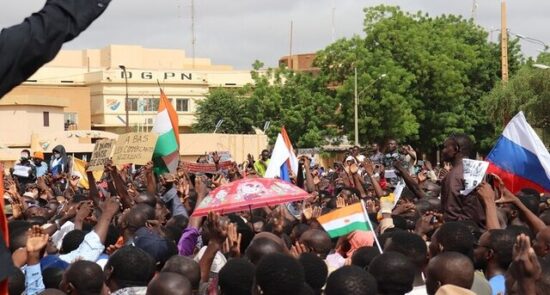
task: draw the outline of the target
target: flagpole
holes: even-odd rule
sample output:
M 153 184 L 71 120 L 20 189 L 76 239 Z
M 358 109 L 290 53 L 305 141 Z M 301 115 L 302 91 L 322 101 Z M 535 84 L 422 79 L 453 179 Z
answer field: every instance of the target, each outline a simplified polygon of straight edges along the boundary
M 376 235 L 375 229 L 374 228 L 367 213 L 365 207 L 366 209 L 365 204 L 363 200 L 361 200 L 362 210 L 363 213 L 365 218 L 366 219 L 370 229 L 373 234 L 374 239 L 377 246 L 377 247 L 382 255 L 383 251 L 379 241 Z

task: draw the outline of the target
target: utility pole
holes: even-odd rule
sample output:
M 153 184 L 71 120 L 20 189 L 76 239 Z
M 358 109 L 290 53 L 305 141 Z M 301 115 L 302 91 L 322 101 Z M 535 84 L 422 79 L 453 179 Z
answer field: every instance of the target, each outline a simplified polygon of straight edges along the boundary
M 332 41 L 334 44 L 335 40 L 335 11 L 336 9 L 334 1 L 333 0 L 332 17 L 331 23 L 332 35 Z
M 195 9 L 194 0 L 191 0 L 191 27 L 192 35 L 191 33 L 192 43 L 192 68 L 195 69 L 195 50 L 196 44 L 195 25 Z
M 130 132 L 129 123 L 129 105 L 128 86 L 128 77 L 127 68 L 123 65 L 119 65 L 119 68 L 123 71 L 125 80 L 125 132 L 128 133 Z
M 354 137 L 355 145 L 359 146 L 358 121 L 358 81 L 357 66 L 355 66 L 354 69 L 354 120 L 354 131 L 355 135 Z
M 503 83 L 508 82 L 509 75 L 508 74 L 508 40 L 507 21 L 507 17 L 506 0 L 501 0 L 501 74 L 502 74 L 501 78 Z
M 477 11 L 478 5 L 477 0 L 473 0 L 472 13 L 472 19 L 474 22 L 475 23 L 477 16 Z
M 290 27 L 290 31 L 289 48 L 289 60 L 288 67 L 289 69 L 293 69 L 292 63 L 293 64 L 292 56 L 293 36 L 293 22 L 291 19 Z

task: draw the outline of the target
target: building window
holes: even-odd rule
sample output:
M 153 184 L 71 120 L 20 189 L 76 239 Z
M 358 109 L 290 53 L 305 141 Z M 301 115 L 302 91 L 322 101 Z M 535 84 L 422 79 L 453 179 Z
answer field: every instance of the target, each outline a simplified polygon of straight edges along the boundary
M 76 113 L 64 113 L 65 130 L 77 130 L 78 128 L 77 129 L 78 114 Z
M 157 98 L 145 98 L 145 103 L 146 101 L 145 107 L 145 111 L 155 112 L 158 111 L 159 103 L 159 99 Z
M 176 111 L 179 112 L 188 112 L 189 110 L 189 99 L 176 99 Z
M 138 111 L 139 108 L 138 107 L 139 101 L 138 103 L 138 98 L 128 98 L 128 111 Z
M 45 127 L 49 127 L 50 123 L 49 122 L 49 112 L 43 112 L 43 126 Z

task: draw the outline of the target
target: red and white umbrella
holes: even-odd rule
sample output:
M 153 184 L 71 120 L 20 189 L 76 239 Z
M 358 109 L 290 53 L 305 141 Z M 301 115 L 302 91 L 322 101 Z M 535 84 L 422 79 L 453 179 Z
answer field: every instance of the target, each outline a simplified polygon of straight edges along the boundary
M 195 209 L 192 216 L 204 216 L 211 212 L 222 214 L 244 211 L 269 206 L 273 206 L 285 203 L 305 200 L 309 196 L 307 192 L 300 188 L 294 185 L 279 179 L 257 178 L 248 178 L 239 180 L 220 186 L 208 194 Z

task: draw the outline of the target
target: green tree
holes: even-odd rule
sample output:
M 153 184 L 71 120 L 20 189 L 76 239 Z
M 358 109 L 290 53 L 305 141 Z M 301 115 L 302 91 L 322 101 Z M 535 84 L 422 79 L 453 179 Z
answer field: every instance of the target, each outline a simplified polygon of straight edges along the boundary
M 412 142 L 428 151 L 442 142 L 447 135 L 456 132 L 465 132 L 479 139 L 493 134 L 493 126 L 480 107 L 480 98 L 492 88 L 499 79 L 500 57 L 498 44 L 488 42 L 488 33 L 469 20 L 453 15 L 431 17 L 420 12 L 413 14 L 401 11 L 398 7 L 382 5 L 365 9 L 364 31 L 366 36 L 340 40 L 319 52 L 316 62 L 326 83 L 339 86 L 336 94 L 343 106 L 341 121 L 346 135 L 353 135 L 353 107 L 354 67 L 358 70 L 359 91 L 371 85 L 360 98 L 359 113 L 361 118 L 359 122 L 361 142 L 377 140 L 393 137 Z M 510 45 L 510 69 L 513 74 L 519 64 L 517 42 Z M 386 78 L 373 83 L 381 74 L 387 74 Z
M 289 70 L 284 67 L 259 71 L 263 64 L 256 61 L 252 75 L 255 84 L 248 87 L 249 96 L 247 102 L 248 113 L 252 116 L 254 125 L 261 126 L 267 121 L 272 122 L 267 132 L 272 144 L 281 127 L 285 127 L 293 144 L 299 147 L 316 147 L 324 144 L 327 137 L 332 137 L 337 134 L 336 129 L 333 125 L 335 111 L 338 105 L 336 99 L 329 95 L 327 87 L 323 84 L 310 73 L 297 73 Z
M 196 122 L 192 126 L 193 132 L 201 132 L 210 133 L 214 131 L 217 122 L 222 119 L 223 123 L 217 132 L 222 133 L 252 133 L 253 129 L 252 120 L 248 114 L 246 108 L 246 97 L 239 95 L 239 93 L 233 90 L 218 88 L 220 89 L 213 89 L 204 100 L 197 101 Z
M 520 111 L 524 112 L 530 124 L 535 128 L 546 130 L 550 129 L 550 70 L 546 69 L 540 69 L 533 66 L 535 62 L 529 60 L 516 74 L 511 77 L 508 83 L 504 84 L 500 83 L 489 93 L 483 99 L 483 106 L 487 111 L 491 119 L 499 125 L 495 134 L 500 134 L 505 124 L 516 114 Z M 545 63 L 550 60 L 550 55 L 541 54 L 535 63 Z

